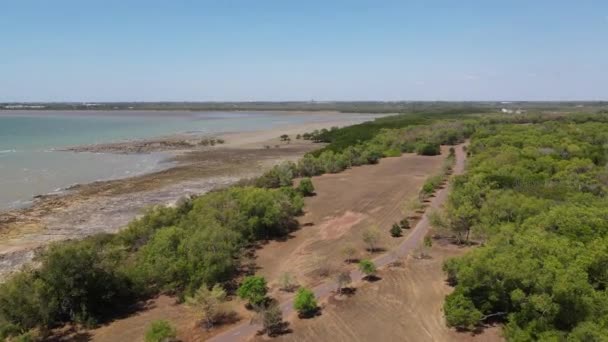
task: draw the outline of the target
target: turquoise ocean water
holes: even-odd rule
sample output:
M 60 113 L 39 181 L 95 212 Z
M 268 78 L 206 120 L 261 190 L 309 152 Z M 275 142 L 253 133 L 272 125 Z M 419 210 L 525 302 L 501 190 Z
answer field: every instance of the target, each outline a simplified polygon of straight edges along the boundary
M 54 150 L 63 147 L 146 138 L 178 133 L 202 133 L 209 134 L 227 132 L 260 130 L 300 123 L 313 122 L 320 119 L 319 115 L 293 114 L 246 112 L 116 112 L 46 112 L 0 111 L 0 211 L 29 204 L 34 195 L 54 192 L 77 183 L 85 183 L 97 180 L 121 178 L 153 171 L 168 165 L 161 162 L 169 156 L 164 153 L 133 155 L 61 152 Z M 360 118 L 362 114 L 345 114 L 345 116 Z

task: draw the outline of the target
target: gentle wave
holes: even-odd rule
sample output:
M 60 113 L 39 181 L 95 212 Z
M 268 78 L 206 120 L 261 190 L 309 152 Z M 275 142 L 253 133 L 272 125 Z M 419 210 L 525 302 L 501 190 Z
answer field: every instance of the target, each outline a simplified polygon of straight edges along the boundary
M 2 154 L 7 153 L 14 153 L 18 152 L 14 149 L 10 149 L 12 150 L 0 150 L 1 155 Z

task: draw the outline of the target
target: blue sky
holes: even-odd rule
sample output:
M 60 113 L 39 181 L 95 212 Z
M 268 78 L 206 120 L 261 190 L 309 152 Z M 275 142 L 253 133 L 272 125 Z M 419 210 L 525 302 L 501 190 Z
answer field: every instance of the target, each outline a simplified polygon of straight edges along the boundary
M 0 0 L 0 101 L 143 101 L 362 100 L 608 100 L 608 0 L 528 0 L 312 1 L 264 0 L 232 1 L 38 0 Z

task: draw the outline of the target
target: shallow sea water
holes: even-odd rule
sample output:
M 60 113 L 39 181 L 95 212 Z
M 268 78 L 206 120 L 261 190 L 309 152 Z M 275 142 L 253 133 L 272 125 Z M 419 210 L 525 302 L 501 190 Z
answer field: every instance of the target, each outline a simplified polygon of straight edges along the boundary
M 72 146 L 147 138 L 180 133 L 210 134 L 258 130 L 319 120 L 319 115 L 270 113 L 252 112 L 212 112 L 96 111 L 53 112 L 49 111 L 0 111 L 0 211 L 27 205 L 34 195 L 57 192 L 74 184 L 132 176 L 157 170 L 172 164 L 161 162 L 168 157 L 168 153 L 157 153 L 134 155 L 125 155 L 101 153 L 81 153 L 54 151 L 61 148 Z M 361 114 L 345 114 L 345 116 L 361 117 Z

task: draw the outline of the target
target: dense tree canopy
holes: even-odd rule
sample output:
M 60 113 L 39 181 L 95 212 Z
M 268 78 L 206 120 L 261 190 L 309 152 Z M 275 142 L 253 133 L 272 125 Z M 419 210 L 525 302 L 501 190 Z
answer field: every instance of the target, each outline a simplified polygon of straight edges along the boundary
M 516 341 L 543 340 L 602 341 L 608 339 L 608 202 L 605 197 L 607 182 L 606 156 L 608 151 L 608 124 L 589 122 L 545 122 L 530 125 L 494 124 L 480 127 L 472 138 L 468 174 L 455 180 L 447 211 L 450 229 L 463 240 L 471 230 L 475 238 L 486 240 L 485 244 L 462 257 L 448 261 L 445 265 L 450 280 L 456 284 L 456 290 L 446 298 L 444 309 L 448 325 L 470 328 L 491 317 L 505 320 L 507 338 Z

